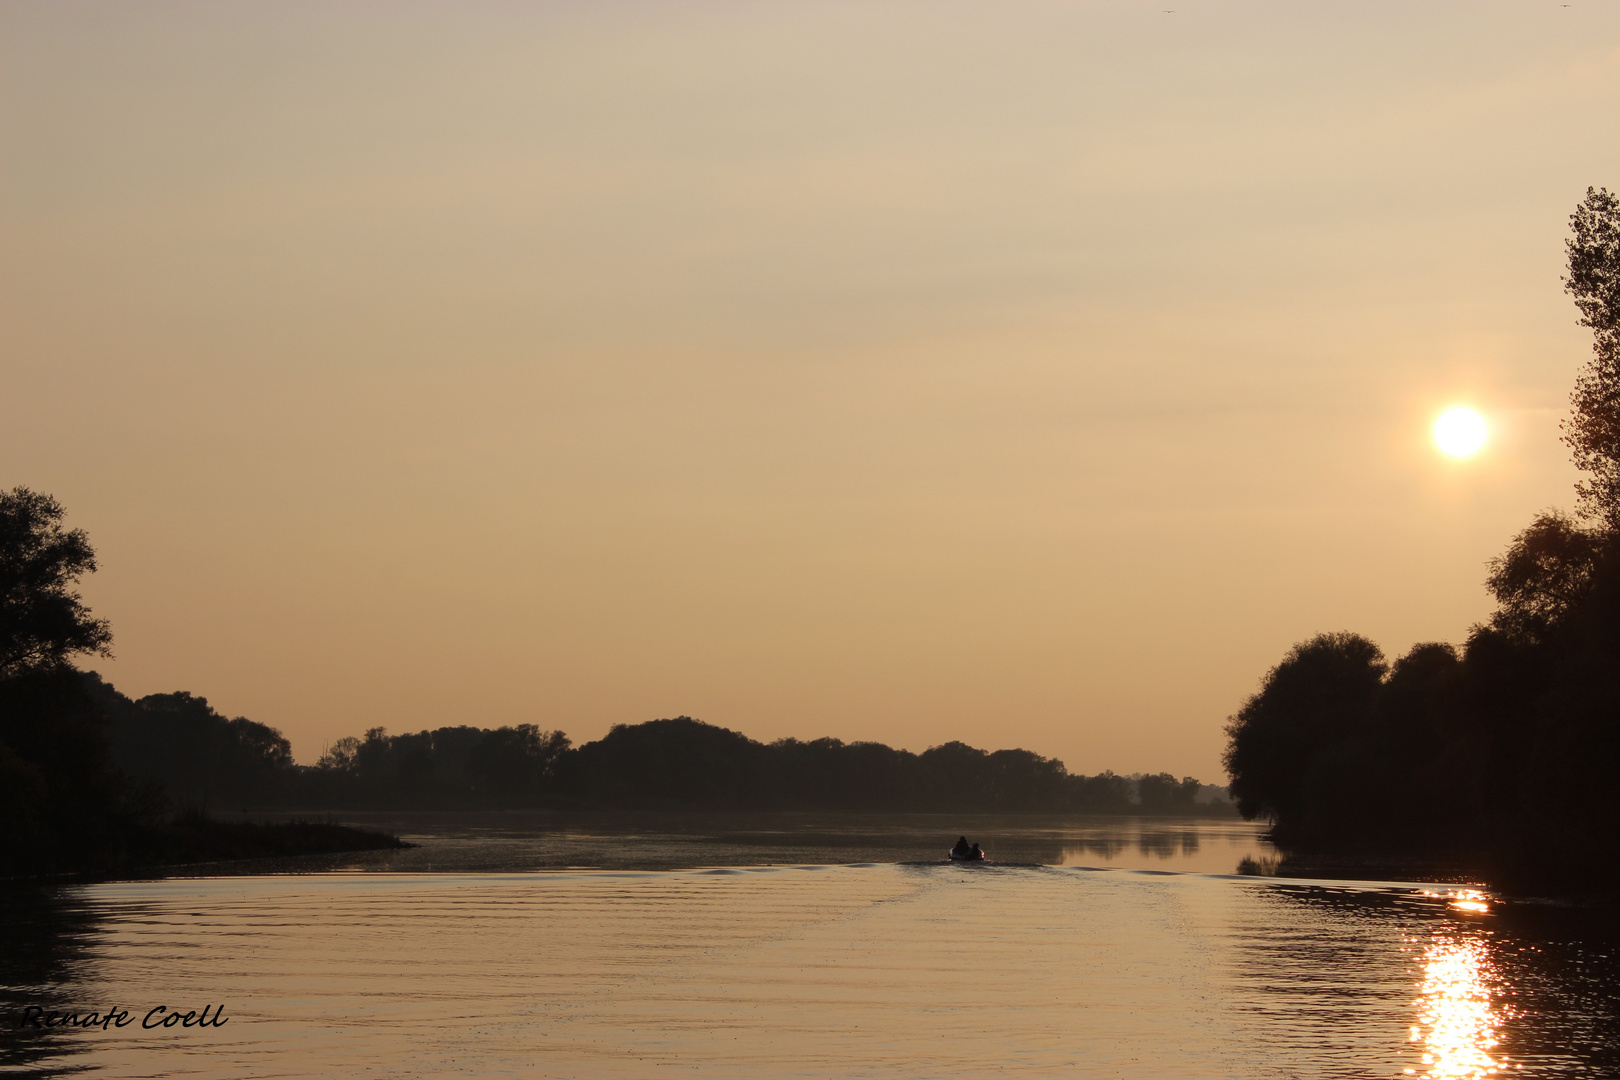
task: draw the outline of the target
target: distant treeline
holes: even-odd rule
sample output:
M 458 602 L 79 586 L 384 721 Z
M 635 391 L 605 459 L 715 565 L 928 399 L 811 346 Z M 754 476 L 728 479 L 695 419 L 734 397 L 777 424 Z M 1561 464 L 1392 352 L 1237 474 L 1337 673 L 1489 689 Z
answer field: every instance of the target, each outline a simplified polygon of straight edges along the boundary
M 286 738 L 266 725 L 217 713 L 205 699 L 181 692 L 130 700 L 94 675 L 85 675 L 87 686 L 104 711 L 113 765 L 134 780 L 188 806 L 211 808 L 426 809 L 510 808 L 1044 812 L 1179 815 L 1233 813 L 1222 790 L 1167 773 L 1135 777 L 1069 774 L 1061 762 L 1019 749 L 990 752 L 953 741 L 918 754 L 876 743 L 786 739 L 767 744 L 685 716 L 614 727 L 603 739 L 575 748 L 563 733 L 525 724 L 490 729 L 461 725 L 390 736 L 382 727 L 336 741 L 313 767 L 294 765 Z
M 1586 477 L 1578 487 L 1580 518 L 1551 511 L 1539 515 L 1491 565 L 1487 583 L 1498 609 L 1459 649 L 1444 643 L 1420 643 L 1390 665 L 1373 642 L 1349 633 L 1323 634 L 1294 647 L 1229 723 L 1227 761 L 1233 795 L 1244 816 L 1270 819 L 1277 842 L 1304 853 L 1345 851 L 1455 854 L 1476 860 L 1502 882 L 1537 891 L 1620 890 L 1620 595 L 1620 201 L 1606 191 L 1590 191 L 1573 218 L 1567 284 L 1596 340 L 1593 361 L 1578 379 L 1564 436 Z

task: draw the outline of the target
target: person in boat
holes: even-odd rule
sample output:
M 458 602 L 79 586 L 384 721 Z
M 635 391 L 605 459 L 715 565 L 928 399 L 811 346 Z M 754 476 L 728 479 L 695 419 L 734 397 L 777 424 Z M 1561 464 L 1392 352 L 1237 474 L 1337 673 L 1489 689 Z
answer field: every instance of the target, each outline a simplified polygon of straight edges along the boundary
M 969 857 L 975 860 L 980 860 L 984 859 L 984 854 L 979 844 L 976 842 L 971 845 Z
M 951 852 L 953 857 L 964 858 L 971 857 L 973 849 L 969 845 L 964 835 L 957 841 Z

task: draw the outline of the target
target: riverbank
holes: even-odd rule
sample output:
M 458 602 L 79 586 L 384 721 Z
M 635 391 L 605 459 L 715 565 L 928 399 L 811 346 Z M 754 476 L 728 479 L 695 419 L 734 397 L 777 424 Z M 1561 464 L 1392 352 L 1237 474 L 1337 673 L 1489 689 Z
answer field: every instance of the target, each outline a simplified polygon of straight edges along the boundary
M 332 820 L 234 821 L 189 814 L 147 833 L 143 856 L 157 865 L 397 849 L 412 847 L 394 834 L 378 829 L 339 824 Z
M 5 875 L 8 880 L 36 880 L 44 878 L 103 879 L 140 876 L 186 866 L 408 849 L 413 846 L 388 831 L 325 820 L 302 819 L 279 821 L 223 820 L 195 812 L 183 814 L 165 822 L 136 824 L 119 831 L 109 842 L 53 852 Z

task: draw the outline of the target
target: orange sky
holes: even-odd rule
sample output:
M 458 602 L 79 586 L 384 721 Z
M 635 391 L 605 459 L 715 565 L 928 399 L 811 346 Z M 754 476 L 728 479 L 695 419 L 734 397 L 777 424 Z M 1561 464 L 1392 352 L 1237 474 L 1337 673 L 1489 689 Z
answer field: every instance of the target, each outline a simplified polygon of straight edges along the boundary
M 0 480 L 56 494 L 103 561 L 85 596 L 116 630 L 116 660 L 94 665 L 130 695 L 185 688 L 286 732 L 304 762 L 344 733 L 532 721 L 587 741 L 613 724 L 687 713 L 762 738 L 832 735 L 921 749 L 949 739 L 1038 750 L 1080 771 L 1170 771 L 1218 780 L 1222 723 L 1290 644 L 1320 630 L 1357 629 L 1396 653 L 1423 639 L 1459 640 L 1488 612 L 1483 565 L 1536 510 L 1572 501 L 1557 422 L 1589 342 L 1559 284 L 1567 217 L 1588 184 L 1620 186 L 1620 6 L 1211 3 L 1160 4 L 5 4 L 0 11 Z M 1459 401 L 1486 412 L 1494 438 L 1477 459 L 1448 461 L 1427 440 L 1433 415 Z

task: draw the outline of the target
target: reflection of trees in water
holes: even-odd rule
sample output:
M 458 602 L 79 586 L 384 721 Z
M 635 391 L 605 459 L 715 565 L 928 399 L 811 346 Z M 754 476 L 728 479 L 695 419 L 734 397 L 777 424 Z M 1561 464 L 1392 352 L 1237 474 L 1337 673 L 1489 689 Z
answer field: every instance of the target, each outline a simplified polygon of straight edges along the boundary
M 1070 842 L 1064 851 L 1075 854 L 1085 853 L 1099 856 L 1106 861 L 1115 858 L 1127 848 L 1126 840 L 1114 837 L 1085 839 L 1075 842 Z
M 99 917 L 67 890 L 23 885 L 0 890 L 0 1028 L 6 1035 L 0 1042 L 0 1068 L 14 1075 L 58 1075 L 71 1070 L 59 1059 L 89 1047 L 76 1033 L 16 1027 L 24 1008 L 34 1004 L 48 1010 L 100 1009 L 101 1005 L 86 1003 L 81 989 L 88 973 L 90 944 L 98 929 Z
M 1138 838 L 1138 849 L 1141 854 L 1154 856 L 1163 859 L 1170 858 L 1178 854 L 1185 855 L 1197 854 L 1200 844 L 1198 833 L 1194 831 L 1157 831 L 1151 832 L 1143 831 Z
M 1307 1033 L 1325 1048 L 1384 1043 L 1410 1076 L 1449 1080 L 1524 1071 L 1526 1075 L 1620 1076 L 1620 930 L 1605 913 L 1491 901 L 1489 914 L 1460 913 L 1445 896 L 1408 891 L 1274 885 L 1264 891 L 1279 905 L 1276 922 L 1251 927 L 1237 977 L 1269 997 L 1283 999 L 1275 1011 L 1281 1037 L 1299 1036 L 1301 1015 L 1320 1016 L 1323 1030 Z M 1299 1006 L 1313 1004 L 1322 1009 L 1302 1014 Z
M 1200 836 L 1197 830 L 1141 830 L 1137 834 L 1133 845 L 1141 855 L 1164 859 L 1197 854 L 1200 849 Z M 1117 835 L 1070 839 L 1065 841 L 1063 851 L 1064 861 L 1085 854 L 1096 856 L 1105 861 L 1112 861 L 1132 846 L 1132 841 Z

